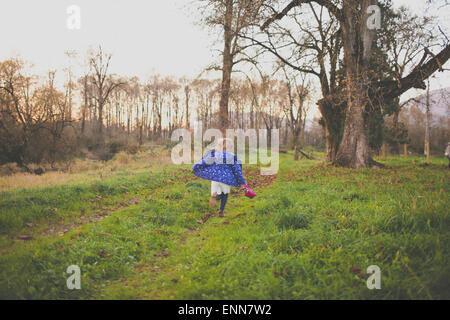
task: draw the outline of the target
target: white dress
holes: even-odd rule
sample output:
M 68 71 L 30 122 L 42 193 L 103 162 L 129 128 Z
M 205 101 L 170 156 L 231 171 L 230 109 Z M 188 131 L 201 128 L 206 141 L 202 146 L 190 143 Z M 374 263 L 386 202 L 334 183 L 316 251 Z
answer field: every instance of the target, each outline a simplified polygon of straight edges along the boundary
M 212 181 L 211 182 L 211 195 L 214 195 L 215 192 L 218 195 L 223 193 L 226 194 L 230 193 L 230 185 L 225 184 L 220 182 Z

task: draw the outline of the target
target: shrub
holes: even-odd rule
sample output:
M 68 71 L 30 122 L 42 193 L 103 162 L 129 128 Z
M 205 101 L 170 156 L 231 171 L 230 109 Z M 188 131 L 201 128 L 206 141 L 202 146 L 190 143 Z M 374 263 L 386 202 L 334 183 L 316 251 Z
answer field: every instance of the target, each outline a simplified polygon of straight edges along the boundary
M 126 152 L 129 154 L 134 155 L 138 153 L 140 148 L 138 144 L 131 144 L 126 147 Z
M 130 161 L 130 157 L 127 153 L 123 152 L 119 152 L 121 153 L 116 154 L 114 158 L 114 160 L 115 160 L 121 164 L 128 164 Z
M 16 163 L 7 163 L 7 164 L 0 166 L 0 176 L 7 176 L 12 175 L 16 173 L 23 172 L 25 172 L 26 171 L 22 168 L 18 167 Z
M 114 155 L 121 151 L 125 149 L 126 145 L 125 141 L 117 139 L 114 139 L 107 143 L 107 149 L 109 149 L 109 152 Z

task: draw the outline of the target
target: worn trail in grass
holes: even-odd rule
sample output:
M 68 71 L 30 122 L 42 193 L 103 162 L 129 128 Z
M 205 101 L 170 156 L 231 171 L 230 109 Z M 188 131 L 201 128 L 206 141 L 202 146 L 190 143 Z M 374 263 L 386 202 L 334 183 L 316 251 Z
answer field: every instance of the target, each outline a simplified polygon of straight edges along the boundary
M 245 241 L 239 240 L 238 230 L 244 226 L 257 222 L 254 202 L 246 198 L 242 198 L 242 194 L 235 190 L 231 196 L 227 208 L 227 215 L 223 218 L 217 217 L 217 208 L 207 209 L 202 218 L 197 220 L 197 225 L 189 227 L 183 232 L 176 235 L 172 239 L 169 246 L 161 251 L 156 253 L 145 262 L 138 265 L 133 276 L 116 281 L 103 291 L 103 296 L 107 298 L 126 298 L 163 299 L 192 298 L 181 294 L 184 286 L 197 286 L 190 278 L 185 278 L 185 274 L 196 259 L 202 259 L 203 255 L 214 257 L 224 256 L 231 253 L 248 252 L 250 248 Z M 256 186 L 255 188 L 262 198 L 266 194 L 277 176 L 260 176 L 257 167 L 245 170 L 246 177 Z M 169 233 L 157 228 L 154 232 L 168 236 Z M 205 192 L 203 196 L 205 203 L 208 199 L 208 191 L 204 188 Z M 227 235 L 232 235 L 228 240 Z M 203 298 L 200 294 L 199 298 Z
M 246 168 L 249 184 L 256 186 L 257 196 L 253 201 L 235 193 L 229 201 L 226 218 L 212 217 L 203 224 L 197 222 L 207 213 L 216 212 L 208 207 L 209 183 L 193 177 L 188 167 L 170 167 L 128 177 L 114 177 L 104 182 L 103 193 L 92 183 L 33 190 L 28 193 L 3 193 L 1 218 L 2 235 L 0 266 L 0 298 L 78 298 L 101 299 L 107 298 L 172 299 L 333 299 L 414 298 L 433 299 L 450 297 L 450 287 L 448 279 L 450 225 L 448 213 L 449 175 L 443 159 L 433 159 L 431 166 L 423 166 L 420 160 L 386 159 L 387 168 L 380 170 L 352 170 L 321 166 L 319 162 L 307 161 L 293 162 L 290 154 L 283 156 L 277 181 L 259 176 L 256 168 Z M 104 218 L 76 225 L 62 235 L 34 233 L 31 241 L 12 241 L 22 234 L 27 223 L 54 225 L 64 218 L 70 224 L 80 217 L 81 207 L 89 215 L 96 210 L 109 212 Z M 67 290 L 65 269 L 72 264 L 79 265 L 82 272 L 82 290 Z M 367 290 L 365 269 L 374 263 L 382 270 L 382 290 Z M 48 207 L 57 209 L 53 218 L 47 219 L 43 213 Z M 107 196 L 98 203 L 90 203 L 99 195 Z M 42 201 L 30 206 L 29 197 Z M 133 201 L 128 205 L 119 205 L 125 201 Z

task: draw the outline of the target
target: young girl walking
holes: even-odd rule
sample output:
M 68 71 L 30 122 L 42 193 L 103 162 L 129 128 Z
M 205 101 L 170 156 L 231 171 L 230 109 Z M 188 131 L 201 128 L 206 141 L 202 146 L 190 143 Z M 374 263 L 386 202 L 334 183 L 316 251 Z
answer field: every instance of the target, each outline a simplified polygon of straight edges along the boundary
M 211 207 L 216 207 L 216 200 L 220 200 L 220 205 L 218 214 L 220 218 L 225 216 L 224 212 L 231 186 L 238 187 L 242 189 L 248 189 L 242 171 L 242 166 L 237 156 L 230 152 L 226 151 L 227 145 L 232 143 L 230 139 L 220 139 L 217 142 L 213 150 L 207 152 L 199 163 L 195 164 L 192 169 L 195 175 L 201 178 L 211 181 L 211 197 L 209 202 Z

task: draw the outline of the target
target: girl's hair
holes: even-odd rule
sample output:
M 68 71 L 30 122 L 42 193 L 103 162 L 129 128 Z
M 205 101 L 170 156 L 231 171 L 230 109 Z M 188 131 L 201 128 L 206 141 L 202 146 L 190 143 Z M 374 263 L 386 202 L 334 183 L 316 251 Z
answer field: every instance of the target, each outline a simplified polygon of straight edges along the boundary
M 221 138 L 216 141 L 215 148 L 218 149 L 223 149 L 223 146 L 226 141 L 227 146 L 228 146 L 234 142 L 231 139 L 227 138 Z

